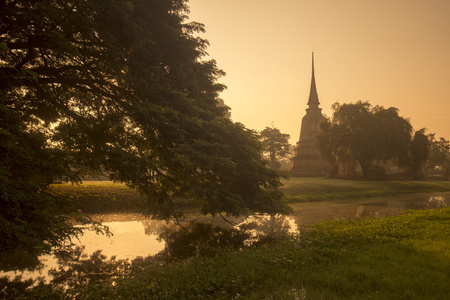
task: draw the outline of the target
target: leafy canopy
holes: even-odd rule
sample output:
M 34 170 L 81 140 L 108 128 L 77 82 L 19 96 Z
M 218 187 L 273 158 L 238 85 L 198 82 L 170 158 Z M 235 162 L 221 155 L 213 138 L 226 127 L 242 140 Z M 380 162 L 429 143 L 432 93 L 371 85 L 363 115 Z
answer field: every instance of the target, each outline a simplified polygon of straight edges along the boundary
M 318 138 L 318 146 L 324 157 L 328 158 L 332 162 L 350 160 L 358 162 L 361 167 L 365 179 L 376 175 L 377 169 L 375 164 L 381 162 L 394 162 L 401 168 L 407 169 L 412 175 L 421 177 L 420 171 L 427 156 L 428 143 L 424 139 L 424 130 L 420 130 L 413 135 L 413 129 L 408 119 L 399 116 L 398 109 L 393 107 L 385 108 L 381 106 L 373 106 L 368 102 L 359 101 L 355 103 L 342 104 L 336 103 L 332 106 L 334 111 L 332 118 L 321 124 L 321 132 Z
M 435 139 L 435 134 L 429 134 L 428 139 L 430 144 L 429 155 L 426 162 L 426 168 L 431 172 L 440 172 L 445 174 L 448 176 L 450 173 L 450 142 L 441 136 L 439 139 Z
M 278 188 L 280 184 L 278 174 L 266 168 L 262 155 L 263 146 L 257 139 L 257 134 L 228 118 L 228 110 L 218 96 L 225 87 L 216 80 L 225 73 L 218 69 L 214 60 L 205 60 L 207 41 L 193 35 L 205 28 L 197 22 L 186 22 L 188 10 L 185 0 L 8 0 L 0 2 L 0 159 L 1 251 L 20 247 L 44 252 L 68 239 L 75 231 L 67 222 L 74 207 L 53 197 L 48 191 L 48 184 L 56 179 L 78 183 L 85 174 L 103 173 L 140 191 L 147 196 L 147 213 L 163 218 L 177 216 L 177 206 L 188 201 L 200 205 L 203 213 L 245 215 L 253 212 L 272 213 L 288 212 Z
M 280 164 L 277 160 L 285 156 L 289 153 L 290 147 L 289 141 L 290 135 L 288 134 L 281 133 L 279 129 L 272 127 L 273 128 L 267 127 L 260 132 L 260 137 L 261 141 L 265 147 L 265 153 L 269 154 L 272 169 L 279 169 Z

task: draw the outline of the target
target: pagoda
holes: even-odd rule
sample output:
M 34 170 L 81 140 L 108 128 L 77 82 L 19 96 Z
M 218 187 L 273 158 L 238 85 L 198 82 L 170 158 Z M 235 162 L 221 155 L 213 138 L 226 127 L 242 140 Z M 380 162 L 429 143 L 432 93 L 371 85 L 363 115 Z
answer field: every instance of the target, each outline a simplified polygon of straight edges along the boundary
M 316 88 L 314 66 L 314 53 L 312 53 L 312 72 L 310 92 L 307 105 L 306 114 L 302 119 L 299 141 L 297 143 L 294 156 L 292 159 L 291 164 L 290 175 L 298 177 L 312 177 L 325 176 L 329 174 L 332 168 L 331 164 L 323 159 L 316 147 L 316 138 L 319 128 L 320 122 L 325 119 L 319 107 L 320 104 Z

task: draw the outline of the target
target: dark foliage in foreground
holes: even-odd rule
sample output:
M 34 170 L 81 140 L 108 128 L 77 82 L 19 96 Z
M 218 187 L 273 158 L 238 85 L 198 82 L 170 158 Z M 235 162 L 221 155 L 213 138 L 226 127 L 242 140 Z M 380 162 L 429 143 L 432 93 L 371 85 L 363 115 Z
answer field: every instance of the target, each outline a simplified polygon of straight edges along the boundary
M 225 73 L 217 68 L 214 60 L 203 60 L 208 42 L 192 35 L 205 29 L 200 23 L 186 23 L 188 10 L 185 0 L 56 0 L 46 1 L 24 0 L 0 1 L 0 208 L 0 251 L 22 248 L 38 253 L 47 252 L 77 232 L 68 222 L 73 216 L 64 201 L 57 202 L 46 188 L 54 179 L 77 182 L 86 174 L 107 173 L 110 178 L 136 188 L 147 197 L 147 212 L 161 218 L 177 216 L 177 203 L 197 203 L 205 214 L 247 215 L 253 212 L 276 213 L 289 212 L 278 189 L 280 185 L 278 174 L 266 168 L 262 155 L 263 147 L 257 139 L 256 133 L 229 119 L 228 109 L 217 96 L 225 88 L 216 80 Z

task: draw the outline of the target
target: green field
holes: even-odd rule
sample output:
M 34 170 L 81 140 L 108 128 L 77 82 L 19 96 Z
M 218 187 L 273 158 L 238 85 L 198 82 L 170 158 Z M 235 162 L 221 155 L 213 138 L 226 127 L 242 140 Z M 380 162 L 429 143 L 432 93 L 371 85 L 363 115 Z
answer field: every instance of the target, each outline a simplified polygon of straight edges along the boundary
M 94 213 L 125 212 L 132 212 L 141 211 L 140 207 L 141 203 L 142 197 L 137 191 L 129 188 L 124 184 L 118 183 L 114 183 L 110 181 L 86 181 L 81 184 L 70 184 L 72 183 L 55 184 L 51 185 L 51 192 L 66 202 L 66 199 L 74 209 L 79 209 L 86 213 Z
M 408 194 L 417 193 L 443 192 L 450 191 L 450 181 L 406 181 L 402 180 L 392 181 L 376 181 L 331 179 L 321 178 L 293 178 L 283 181 L 284 185 L 282 189 L 286 195 L 288 202 L 296 202 L 319 201 L 333 199 L 350 199 L 368 197 L 385 197 Z
M 417 193 L 446 192 L 450 191 L 450 181 L 380 181 L 346 180 L 319 178 L 291 178 L 287 180 L 283 180 L 283 185 L 281 189 L 286 194 L 286 200 L 292 203 L 314 201 L 352 199 L 370 197 L 385 197 Z M 140 201 L 142 197 L 138 192 L 125 186 L 124 184 L 118 184 L 107 181 L 87 181 L 79 185 L 73 185 L 68 183 L 62 184 L 55 184 L 51 187 L 54 194 L 70 200 L 74 208 L 79 209 L 87 213 L 102 213 L 122 211 L 142 211 L 140 207 Z

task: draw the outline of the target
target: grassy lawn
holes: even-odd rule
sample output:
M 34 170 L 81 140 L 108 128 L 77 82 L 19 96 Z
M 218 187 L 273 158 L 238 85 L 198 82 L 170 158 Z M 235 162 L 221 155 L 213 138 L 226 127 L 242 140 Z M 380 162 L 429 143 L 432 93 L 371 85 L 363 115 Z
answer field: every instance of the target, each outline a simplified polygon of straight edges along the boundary
M 56 184 L 51 185 L 51 189 L 52 193 L 66 200 L 69 199 L 74 209 L 80 209 L 86 213 L 130 212 L 140 211 L 140 201 L 142 197 L 137 191 L 129 188 L 124 184 L 109 182 L 111 181 L 87 181 L 78 185 L 74 185 L 70 183 Z
M 449 280 L 450 276 L 450 208 L 432 210 L 410 211 L 399 216 L 380 219 L 369 219 L 354 221 L 332 221 L 319 224 L 313 230 L 264 246 L 237 251 L 224 251 L 213 257 L 203 257 L 177 262 L 149 265 L 127 277 L 120 279 L 114 279 L 114 284 L 90 285 L 81 294 L 94 298 L 141 299 L 447 299 L 450 294 Z
M 285 194 L 288 202 L 294 203 L 299 202 L 351 199 L 370 197 L 384 197 L 401 195 L 415 193 L 446 192 L 450 191 L 450 181 L 380 181 L 346 180 L 319 178 L 293 178 L 287 180 L 283 180 L 282 190 Z M 141 211 L 139 206 L 141 197 L 137 191 L 129 188 L 123 184 L 117 184 L 107 181 L 87 181 L 80 185 L 64 184 L 56 184 L 52 185 L 52 192 L 65 198 L 69 198 L 75 208 L 78 208 L 87 213 L 102 213 L 122 211 Z
M 450 191 L 450 181 L 405 181 L 401 180 L 395 181 L 374 181 L 352 180 L 346 180 L 319 178 L 297 178 L 293 177 L 282 182 L 285 184 L 282 188 L 289 202 L 296 202 L 319 201 L 331 199 L 350 199 L 368 197 L 383 197 L 400 195 L 404 194 L 438 192 Z

